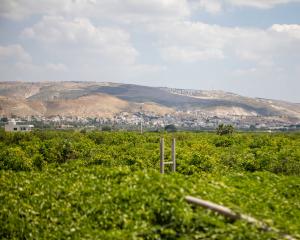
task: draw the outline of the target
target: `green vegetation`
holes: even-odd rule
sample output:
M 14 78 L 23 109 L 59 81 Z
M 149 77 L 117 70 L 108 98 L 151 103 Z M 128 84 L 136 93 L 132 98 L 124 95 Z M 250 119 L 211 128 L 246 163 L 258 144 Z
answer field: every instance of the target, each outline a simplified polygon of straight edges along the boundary
M 165 126 L 164 130 L 167 132 L 176 132 L 177 130 L 176 126 L 172 124 Z
M 300 238 L 300 133 L 275 134 L 259 133 L 238 133 L 231 135 L 217 135 L 213 133 L 184 133 L 180 132 L 164 134 L 166 146 L 165 153 L 166 162 L 171 159 L 170 146 L 173 135 L 177 140 L 177 173 L 172 173 L 166 169 L 166 175 L 159 174 L 159 140 L 162 133 L 152 133 L 106 132 L 37 131 L 29 133 L 10 133 L 0 132 L 0 239 L 281 239 L 281 235 L 261 231 L 255 227 L 241 221 L 231 222 L 225 218 L 200 208 L 195 208 L 184 201 L 184 196 L 191 195 L 225 205 L 240 213 L 248 214 L 283 232 Z
M 232 125 L 228 125 L 220 124 L 217 129 L 217 131 L 216 129 L 218 135 L 229 135 L 233 134 L 234 130 L 234 127 Z
M 102 131 L 111 131 L 113 129 L 109 126 L 103 126 L 102 129 Z

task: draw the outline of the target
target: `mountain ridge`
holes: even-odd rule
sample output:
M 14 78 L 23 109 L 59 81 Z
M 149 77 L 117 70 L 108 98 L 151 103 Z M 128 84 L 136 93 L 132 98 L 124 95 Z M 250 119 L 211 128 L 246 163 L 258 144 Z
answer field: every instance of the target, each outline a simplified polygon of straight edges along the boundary
M 177 111 L 202 111 L 209 114 L 221 115 L 260 116 L 282 116 L 300 119 L 300 104 L 285 101 L 268 99 L 244 97 L 237 94 L 214 90 L 210 91 L 206 90 L 182 89 L 162 87 L 152 87 L 133 84 L 114 83 L 106 82 L 52 82 L 0 82 L 0 115 L 5 116 L 43 116 L 47 117 L 56 115 L 63 116 L 96 117 L 111 117 L 121 112 L 135 112 L 141 109 L 160 115 L 165 114 L 170 114 Z

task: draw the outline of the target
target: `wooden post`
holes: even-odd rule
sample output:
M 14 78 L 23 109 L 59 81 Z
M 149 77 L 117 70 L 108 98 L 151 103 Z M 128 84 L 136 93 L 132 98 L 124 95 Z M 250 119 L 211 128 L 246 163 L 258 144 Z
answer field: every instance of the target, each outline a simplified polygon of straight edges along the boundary
M 160 173 L 163 174 L 164 174 L 164 138 L 161 138 L 160 141 Z
M 172 171 L 175 172 L 176 172 L 176 141 L 174 137 L 172 140 L 172 150 L 171 148 L 172 152 L 172 163 L 173 161 L 172 167 Z

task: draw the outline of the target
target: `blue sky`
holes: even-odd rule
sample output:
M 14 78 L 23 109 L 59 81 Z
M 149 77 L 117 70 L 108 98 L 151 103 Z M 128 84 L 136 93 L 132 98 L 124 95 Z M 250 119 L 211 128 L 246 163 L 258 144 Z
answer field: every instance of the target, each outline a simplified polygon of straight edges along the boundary
M 105 81 L 131 83 L 153 86 L 163 86 L 194 89 L 221 90 L 233 92 L 246 96 L 279 99 L 300 102 L 300 0 L 113 0 L 40 0 L 0 0 L 0 81 Z

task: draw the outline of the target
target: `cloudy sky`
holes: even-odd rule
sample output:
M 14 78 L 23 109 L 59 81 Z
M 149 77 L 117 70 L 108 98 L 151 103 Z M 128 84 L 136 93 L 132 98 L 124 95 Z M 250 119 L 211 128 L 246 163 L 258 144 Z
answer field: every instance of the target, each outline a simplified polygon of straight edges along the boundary
M 105 81 L 142 84 L 142 85 L 229 91 L 248 96 L 278 99 L 300 102 L 300 0 L 0 0 L 0 81 Z

